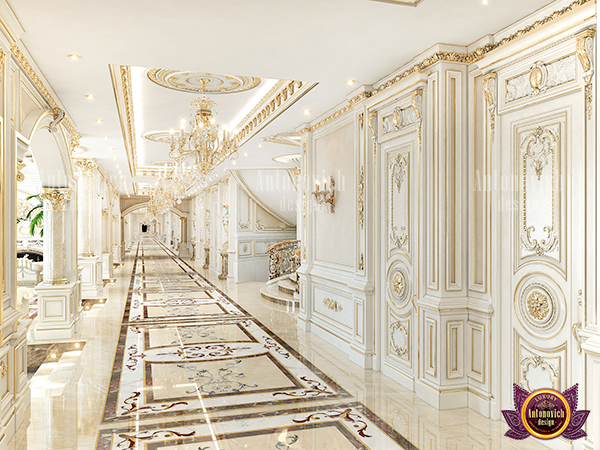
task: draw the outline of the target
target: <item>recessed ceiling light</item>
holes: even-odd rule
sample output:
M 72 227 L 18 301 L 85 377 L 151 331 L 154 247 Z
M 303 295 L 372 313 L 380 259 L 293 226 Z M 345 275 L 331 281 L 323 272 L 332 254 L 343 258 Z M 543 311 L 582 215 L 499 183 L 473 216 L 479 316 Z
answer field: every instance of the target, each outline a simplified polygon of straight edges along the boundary
M 109 136 L 106 135 L 102 137 L 105 139 L 109 139 Z
M 117 168 L 121 167 L 119 165 L 115 165 L 116 169 Z
M 244 153 L 244 156 L 248 156 L 248 153 Z
M 352 86 L 355 82 L 355 80 L 349 79 L 346 82 L 346 83 L 348 86 Z
M 304 115 L 308 115 L 312 112 L 311 111 L 307 109 L 305 110 L 304 111 Z
M 84 96 L 86 97 L 86 98 L 90 100 L 92 100 L 96 97 L 94 95 L 90 94 Z
M 487 5 L 488 4 L 488 0 L 482 0 L 483 5 Z
M 113 161 L 116 161 L 118 159 L 115 157 L 113 157 Z
M 103 120 L 101 119 L 96 119 L 96 123 L 103 123 Z
M 70 54 L 69 56 L 68 54 L 68 58 L 75 61 L 82 59 L 80 58 L 82 57 L 76 54 Z
M 236 163 L 236 161 L 234 161 L 231 163 L 235 165 Z
M 111 147 L 110 149 L 109 147 L 109 151 L 113 151 L 115 149 Z
M 258 144 L 258 147 L 263 147 L 263 145 L 262 144 Z

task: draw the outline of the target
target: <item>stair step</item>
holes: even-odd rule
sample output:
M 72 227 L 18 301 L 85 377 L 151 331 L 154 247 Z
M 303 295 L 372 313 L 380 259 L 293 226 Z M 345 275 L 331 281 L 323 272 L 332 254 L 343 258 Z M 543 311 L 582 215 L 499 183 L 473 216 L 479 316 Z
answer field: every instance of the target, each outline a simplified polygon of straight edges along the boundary
M 279 291 L 293 296 L 296 290 L 297 286 L 297 284 L 288 277 L 278 282 L 278 287 Z
M 287 294 L 272 286 L 265 286 L 260 289 L 261 297 L 266 300 L 274 303 L 295 309 L 295 308 L 299 307 L 299 302 L 295 300 L 293 295 Z

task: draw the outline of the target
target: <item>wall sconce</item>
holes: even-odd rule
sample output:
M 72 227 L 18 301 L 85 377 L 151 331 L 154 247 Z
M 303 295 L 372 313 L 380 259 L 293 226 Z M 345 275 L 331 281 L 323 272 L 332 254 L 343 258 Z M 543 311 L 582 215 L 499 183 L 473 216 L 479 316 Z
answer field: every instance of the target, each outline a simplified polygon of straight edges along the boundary
M 332 214 L 334 212 L 335 200 L 335 181 L 333 177 L 334 176 L 330 176 L 329 189 L 327 187 L 327 180 L 324 181 L 323 190 L 320 190 L 320 185 L 318 181 L 316 181 L 316 190 L 312 192 L 316 202 L 319 205 L 329 205 L 329 209 Z

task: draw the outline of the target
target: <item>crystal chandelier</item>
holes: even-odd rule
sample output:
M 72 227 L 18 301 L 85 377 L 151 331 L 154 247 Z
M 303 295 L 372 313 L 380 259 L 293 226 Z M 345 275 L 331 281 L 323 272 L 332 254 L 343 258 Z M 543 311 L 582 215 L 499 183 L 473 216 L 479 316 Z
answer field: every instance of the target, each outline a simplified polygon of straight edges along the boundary
M 172 167 L 166 166 L 161 172 L 151 195 L 148 210 L 148 219 L 163 213 L 176 203 L 181 203 L 186 191 L 196 183 L 206 186 L 206 177 L 214 168 L 227 159 L 236 159 L 238 155 L 239 144 L 236 135 L 227 129 L 220 131 L 215 116 L 218 112 L 218 104 L 207 97 L 204 89 L 208 80 L 203 80 L 202 97 L 190 101 L 191 127 L 190 133 L 185 131 L 186 121 L 182 119 L 179 133 L 175 134 L 173 129 L 170 133 L 169 156 L 176 162 Z
M 215 116 L 218 112 L 218 104 L 207 97 L 203 89 L 202 98 L 191 100 L 190 105 L 190 113 L 193 118 L 190 122 L 191 130 L 188 134 L 185 130 L 186 124 L 183 118 L 181 122 L 179 135 L 175 135 L 175 131 L 171 129 L 171 141 L 169 147 L 169 156 L 179 163 L 189 162 L 190 166 L 188 170 L 191 174 L 194 182 L 204 183 L 207 175 L 217 166 L 227 159 L 237 159 L 239 146 L 236 136 L 227 129 L 220 131 Z M 208 80 L 203 80 L 204 87 Z

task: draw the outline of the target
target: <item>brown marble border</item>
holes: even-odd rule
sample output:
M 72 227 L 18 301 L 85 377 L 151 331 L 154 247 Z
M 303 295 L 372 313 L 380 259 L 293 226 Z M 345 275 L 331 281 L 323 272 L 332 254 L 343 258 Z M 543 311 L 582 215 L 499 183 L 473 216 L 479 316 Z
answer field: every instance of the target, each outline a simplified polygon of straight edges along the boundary
M 184 420 L 166 423 L 141 425 L 137 423 L 133 424 L 132 426 L 114 429 L 108 428 L 100 430 L 98 436 L 96 450 L 111 450 L 113 437 L 115 435 L 156 430 L 167 430 L 179 427 L 202 425 L 209 422 L 214 424 L 232 421 L 240 421 L 255 418 L 263 418 L 287 415 L 294 415 L 304 413 L 309 413 L 324 412 L 334 410 L 343 410 L 349 408 L 354 408 L 358 411 L 404 450 L 418 450 L 418 448 L 379 417 L 370 409 L 360 402 L 349 403 L 335 404 L 323 406 L 317 406 L 301 407 L 284 410 L 275 410 L 257 413 L 249 413 L 236 415 L 211 417 L 207 419 L 205 415 L 189 420 Z M 384 449 L 373 449 L 376 450 L 386 450 Z

